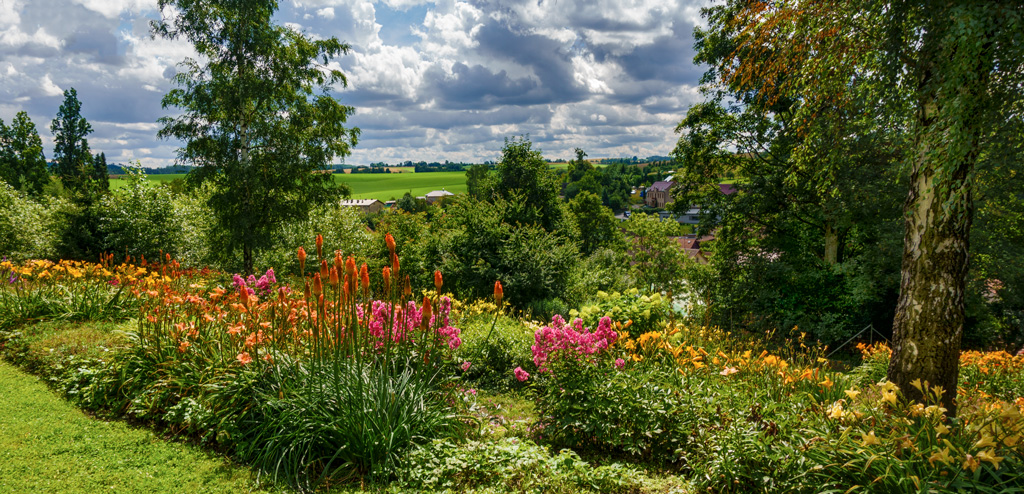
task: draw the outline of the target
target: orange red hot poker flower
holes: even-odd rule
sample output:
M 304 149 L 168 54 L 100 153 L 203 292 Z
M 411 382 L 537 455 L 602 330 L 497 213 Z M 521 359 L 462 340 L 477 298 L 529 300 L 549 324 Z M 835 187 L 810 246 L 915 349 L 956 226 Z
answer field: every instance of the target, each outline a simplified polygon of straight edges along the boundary
M 441 289 L 441 288 L 443 284 L 443 280 L 441 272 L 439 270 L 435 270 L 434 277 L 434 285 L 439 294 Z

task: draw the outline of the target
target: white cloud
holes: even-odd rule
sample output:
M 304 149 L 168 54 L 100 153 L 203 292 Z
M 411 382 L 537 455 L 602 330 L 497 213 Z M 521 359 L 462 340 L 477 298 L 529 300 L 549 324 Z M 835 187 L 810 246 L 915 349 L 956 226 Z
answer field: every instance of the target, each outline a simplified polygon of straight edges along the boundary
M 38 84 L 43 94 L 47 96 L 58 96 L 62 95 L 64 90 L 57 86 L 52 80 L 50 74 L 45 74 Z
M 156 0 L 72 0 L 72 2 L 81 5 L 90 10 L 97 12 L 110 19 L 118 18 L 123 13 L 137 13 L 149 10 L 156 10 L 158 5 Z
M 333 19 L 335 16 L 335 11 L 333 7 L 326 7 L 318 10 L 316 13 L 319 17 L 326 19 Z

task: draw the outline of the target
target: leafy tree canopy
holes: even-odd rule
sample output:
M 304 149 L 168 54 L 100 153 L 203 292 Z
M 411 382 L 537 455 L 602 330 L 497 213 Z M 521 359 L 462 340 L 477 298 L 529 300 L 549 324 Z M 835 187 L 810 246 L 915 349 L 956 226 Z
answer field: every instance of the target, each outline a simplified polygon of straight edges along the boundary
M 311 206 L 348 195 L 348 187 L 337 185 L 328 171 L 333 158 L 348 155 L 359 134 L 358 129 L 342 126 L 355 109 L 341 104 L 328 93 L 334 85 L 346 86 L 344 74 L 327 66 L 333 57 L 348 52 L 349 46 L 333 38 L 314 40 L 270 20 L 278 6 L 276 0 L 159 0 L 159 6 L 165 17 L 151 24 L 153 35 L 171 39 L 183 38 L 191 42 L 201 57 L 183 61 L 174 81 L 179 87 L 166 95 L 162 106 L 182 109 L 181 116 L 161 118 L 160 138 L 178 138 L 186 143 L 178 152 L 179 161 L 197 166 L 189 175 L 191 183 L 211 182 L 217 186 L 208 201 L 226 235 L 224 249 L 242 252 L 243 269 L 253 271 L 254 250 L 271 246 L 270 233 L 283 222 L 306 219 Z

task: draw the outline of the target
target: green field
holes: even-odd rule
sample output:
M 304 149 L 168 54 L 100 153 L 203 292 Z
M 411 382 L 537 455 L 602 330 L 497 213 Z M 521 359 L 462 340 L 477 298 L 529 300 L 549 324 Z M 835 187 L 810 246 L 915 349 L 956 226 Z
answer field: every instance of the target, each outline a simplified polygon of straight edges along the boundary
M 463 193 L 467 191 L 465 172 L 445 172 L 411 173 L 405 172 L 398 174 L 335 174 L 335 179 L 340 182 L 346 182 L 352 187 L 352 199 L 378 199 L 384 201 L 401 198 L 407 191 L 414 196 L 422 196 L 430 191 L 444 189 L 454 193 Z
M 454 193 L 466 193 L 466 177 L 464 172 L 436 172 L 424 173 L 404 172 L 396 174 L 334 174 L 335 181 L 347 183 L 352 187 L 352 199 L 378 199 L 384 201 L 401 198 L 406 192 L 410 192 L 413 196 L 422 196 L 430 191 L 444 189 Z M 150 180 L 166 182 L 185 177 L 185 174 L 159 174 L 147 176 Z M 111 189 L 115 190 L 124 187 L 127 182 L 123 179 L 111 179 L 110 184 Z

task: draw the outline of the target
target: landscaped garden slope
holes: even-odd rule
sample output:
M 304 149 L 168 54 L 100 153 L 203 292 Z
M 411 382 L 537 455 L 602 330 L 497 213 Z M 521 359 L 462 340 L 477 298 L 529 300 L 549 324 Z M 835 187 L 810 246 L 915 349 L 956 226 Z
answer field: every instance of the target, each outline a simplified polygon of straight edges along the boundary
M 543 322 L 508 314 L 502 285 L 495 282 L 493 298 L 466 303 L 447 295 L 441 271 L 433 273 L 433 290 L 413 294 L 392 237 L 384 236 L 390 262 L 372 274 L 365 263 L 324 250 L 320 237 L 311 253 L 298 249 L 299 276 L 279 279 L 271 269 L 258 278 L 184 268 L 168 257 L 148 262 L 115 263 L 109 255 L 99 263 L 37 261 L 0 264 L 6 284 L 0 290 L 0 347 L 6 357 L 41 373 L 79 405 L 100 414 L 128 417 L 230 454 L 279 484 L 306 491 L 329 490 L 564 492 L 836 492 L 1009 491 L 1024 488 L 1024 396 L 1024 359 L 1001 352 L 963 352 L 957 416 L 939 405 L 940 389 L 918 382 L 927 399 L 923 404 L 906 401 L 884 375 L 891 351 L 884 344 L 864 345 L 853 369 L 825 358 L 824 349 L 795 329 L 787 334 L 742 336 L 682 321 L 662 294 L 596 292 L 596 302 Z
M 172 492 L 213 493 L 266 492 L 255 488 L 247 468 L 237 466 L 224 457 L 204 451 L 197 447 L 163 440 L 150 430 L 128 426 L 124 421 L 105 422 L 91 418 L 71 404 L 55 395 L 39 378 L 27 374 L 4 362 L 0 362 L 0 493 L 60 492 L 65 494 L 106 492 L 129 493 L 168 493 Z

